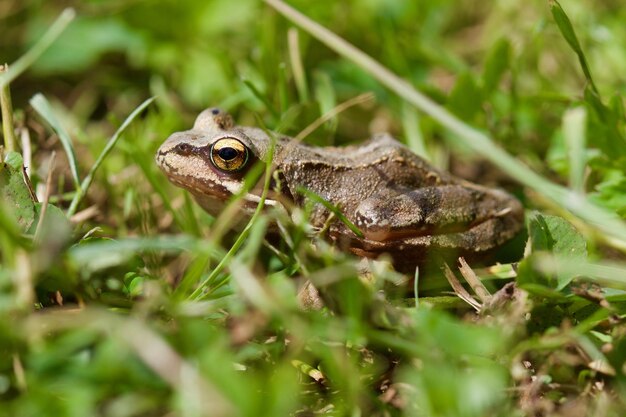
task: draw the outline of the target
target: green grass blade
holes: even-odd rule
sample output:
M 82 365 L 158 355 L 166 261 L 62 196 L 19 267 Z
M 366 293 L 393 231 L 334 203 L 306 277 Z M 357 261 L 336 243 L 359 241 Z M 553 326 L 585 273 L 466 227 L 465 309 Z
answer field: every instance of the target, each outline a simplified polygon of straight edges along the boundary
M 270 187 L 272 176 L 272 163 L 269 163 L 273 160 L 276 144 L 276 140 L 275 135 L 267 134 L 271 139 L 267 159 L 265 166 L 263 190 L 258 204 L 251 218 L 237 238 L 235 242 L 213 270 L 208 277 L 203 280 L 187 299 L 193 300 L 200 300 L 206 298 L 209 294 L 205 293 L 205 289 L 209 284 L 213 283 L 223 270 L 246 241 L 251 231 L 259 220 L 265 207 L 265 203 Z M 212 288 L 213 291 L 228 281 L 224 280 L 219 284 Z
M 68 217 L 72 216 L 76 211 L 78 205 L 83 199 L 93 180 L 94 175 L 106 157 L 111 151 L 124 131 L 129 125 L 147 106 L 151 104 L 155 97 L 153 97 L 146 100 L 131 113 L 109 140 L 104 148 L 91 168 L 89 172 L 83 181 L 71 203 L 67 213 Z
M 28 51 L 12 64 L 7 72 L 0 74 L 0 88 L 8 84 L 20 75 L 36 61 L 50 46 L 61 34 L 75 17 L 75 11 L 70 8 L 64 10 L 61 14 L 37 43 Z
M 426 147 L 425 139 L 422 133 L 420 125 L 420 116 L 416 109 L 404 101 L 402 108 L 402 125 L 408 147 L 415 153 L 427 159 L 430 159 Z
M 320 114 L 324 115 L 334 111 L 337 105 L 337 101 L 336 92 L 329 76 L 323 72 L 316 72 L 314 75 L 315 81 L 313 85 L 314 90 L 313 92 L 315 100 L 319 108 Z M 329 133 L 333 133 L 336 131 L 338 124 L 338 119 L 336 115 L 332 117 L 332 118 L 325 122 L 325 128 Z
M 299 45 L 299 36 L 296 28 L 291 28 L 288 32 L 289 58 L 291 63 L 292 71 L 300 103 L 306 103 L 308 100 L 309 94 L 305 71 L 302 62 L 302 57 Z
M 547 253 L 543 253 L 533 256 L 533 267 L 545 274 L 570 274 L 573 276 L 585 276 L 599 281 L 603 284 L 610 286 L 617 285 L 623 289 L 626 284 L 626 264 L 617 262 L 610 262 L 606 261 L 593 263 L 582 260 L 573 259 L 570 257 L 557 256 Z
M 155 192 L 160 196 L 161 200 L 169 213 L 173 216 L 175 223 L 184 230 L 186 230 L 187 224 L 182 215 L 172 205 L 170 197 L 167 192 L 162 177 L 157 177 L 153 172 L 153 158 L 146 159 L 142 158 L 137 158 L 135 162 L 139 167 Z M 197 236 L 197 228 L 193 227 L 195 230 Z
M 299 193 L 303 195 L 315 203 L 321 204 L 323 206 L 332 213 L 354 233 L 357 237 L 362 238 L 364 237 L 363 233 L 342 213 L 340 209 L 331 203 L 326 200 L 322 197 L 314 192 L 303 187 L 299 187 L 295 190 Z
M 276 120 L 280 120 L 280 116 L 278 112 L 274 108 L 267 97 L 249 80 L 243 78 L 243 83 L 257 99 L 261 101 L 266 107 L 266 108 L 272 115 Z
M 395 93 L 431 117 L 457 136 L 453 139 L 460 141 L 475 152 L 483 156 L 516 180 L 550 199 L 613 238 L 610 242 L 617 247 L 626 250 L 626 224 L 613 213 L 587 200 L 576 193 L 545 179 L 495 144 L 490 136 L 468 125 L 416 89 L 408 82 L 395 74 L 368 55 L 328 30 L 279 0 L 264 0 L 272 7 L 337 53 L 358 65 Z
M 31 98 L 30 103 L 31 105 L 37 112 L 52 128 L 58 136 L 66 153 L 72 177 L 78 193 L 80 189 L 80 182 L 77 163 L 71 137 L 54 113 L 53 109 L 47 99 L 41 94 L 37 94 Z
M 169 253 L 178 253 L 184 251 L 200 251 L 208 244 L 205 242 L 200 242 L 194 237 L 183 235 L 169 236 L 138 238 L 129 238 L 117 240 L 106 239 L 95 242 L 88 242 L 82 243 L 73 247 L 69 250 L 69 259 L 77 269 L 92 270 L 97 270 L 117 265 L 122 263 L 129 258 L 141 252 L 148 251 L 163 251 Z
M 178 300 L 182 300 L 195 283 L 199 281 L 205 270 L 209 264 L 210 258 L 206 256 L 197 256 L 186 269 L 184 274 L 180 282 L 173 291 L 173 296 Z
M 507 39 L 500 39 L 491 49 L 486 59 L 482 76 L 482 82 L 483 94 L 486 97 L 496 91 L 504 74 L 510 68 L 511 54 L 511 46 Z
M 584 194 L 584 183 L 586 160 L 585 152 L 586 138 L 586 129 L 587 113 L 585 107 L 577 107 L 566 112 L 563 118 L 563 133 L 567 145 L 569 160 L 569 185 L 574 191 Z
M 554 19 L 562 35 L 578 57 L 581 67 L 585 77 L 595 94 L 599 96 L 599 94 L 594 82 L 585 56 L 570 20 L 557 0 L 550 0 L 550 8 Z

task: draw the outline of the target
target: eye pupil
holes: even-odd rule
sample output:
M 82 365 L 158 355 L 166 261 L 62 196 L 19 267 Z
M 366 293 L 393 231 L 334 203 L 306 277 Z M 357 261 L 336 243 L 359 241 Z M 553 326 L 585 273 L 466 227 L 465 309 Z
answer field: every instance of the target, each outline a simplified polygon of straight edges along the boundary
M 239 154 L 239 152 L 235 149 L 231 147 L 225 147 L 220 149 L 219 148 L 218 153 L 219 157 L 226 161 L 229 161 L 235 159 Z

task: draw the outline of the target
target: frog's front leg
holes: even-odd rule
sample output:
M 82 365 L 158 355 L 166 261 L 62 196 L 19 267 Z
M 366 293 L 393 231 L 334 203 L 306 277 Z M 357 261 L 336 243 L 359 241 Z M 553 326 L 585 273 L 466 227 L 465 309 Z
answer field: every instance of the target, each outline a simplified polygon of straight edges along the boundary
M 513 216 L 521 218 L 522 208 L 520 203 L 505 192 L 464 183 L 458 184 L 433 186 L 412 190 L 385 190 L 366 199 L 359 204 L 354 214 L 355 224 L 363 233 L 366 239 L 381 242 L 414 237 L 466 232 L 486 222 Z

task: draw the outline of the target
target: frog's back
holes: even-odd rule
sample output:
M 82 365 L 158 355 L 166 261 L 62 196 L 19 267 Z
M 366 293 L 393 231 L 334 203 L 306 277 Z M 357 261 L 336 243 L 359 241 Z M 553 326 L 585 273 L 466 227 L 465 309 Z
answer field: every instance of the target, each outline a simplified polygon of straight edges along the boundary
M 361 169 L 379 165 L 387 160 L 399 162 L 401 159 L 407 162 L 406 168 L 411 170 L 418 175 L 434 170 L 426 161 L 413 153 L 401 143 L 388 134 L 377 134 L 371 139 L 360 144 L 341 147 L 330 146 L 324 147 L 315 147 L 301 144 L 285 158 L 285 163 L 294 163 L 298 161 L 307 160 L 316 164 L 327 164 L 346 169 Z
M 452 176 L 436 169 L 390 136 L 385 134 L 376 136 L 372 139 L 360 145 L 344 147 L 331 147 L 317 148 L 301 145 L 280 163 L 279 167 L 292 196 L 300 203 L 302 199 L 296 188 L 302 187 L 312 191 L 331 203 L 341 207 L 346 213 L 350 213 L 364 200 L 385 189 L 417 189 L 423 187 L 452 183 L 456 181 Z

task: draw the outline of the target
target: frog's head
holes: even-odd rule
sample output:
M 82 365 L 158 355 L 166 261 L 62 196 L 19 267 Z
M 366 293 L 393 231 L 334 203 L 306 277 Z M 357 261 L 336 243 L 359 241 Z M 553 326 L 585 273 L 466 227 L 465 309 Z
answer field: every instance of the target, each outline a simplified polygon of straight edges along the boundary
M 161 145 L 156 154 L 156 161 L 161 169 L 174 184 L 190 191 L 207 211 L 214 213 L 218 212 L 223 203 L 242 189 L 244 175 L 255 162 L 264 159 L 267 137 L 264 133 L 262 138 L 258 138 L 259 132 L 255 132 L 254 142 L 241 128 L 235 127 L 230 115 L 216 108 L 211 108 L 202 112 L 197 118 L 191 130 L 174 133 Z M 245 198 L 252 203 L 259 198 L 254 194 L 250 194 Z

